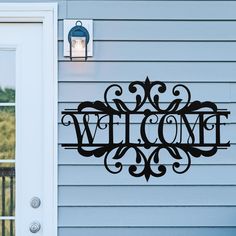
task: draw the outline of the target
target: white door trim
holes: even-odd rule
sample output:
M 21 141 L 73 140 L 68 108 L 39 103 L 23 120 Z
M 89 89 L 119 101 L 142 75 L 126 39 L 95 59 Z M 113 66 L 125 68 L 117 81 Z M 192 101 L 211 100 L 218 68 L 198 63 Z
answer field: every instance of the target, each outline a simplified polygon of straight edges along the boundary
M 44 236 L 57 236 L 57 3 L 0 3 L 0 22 L 39 22 L 43 24 L 43 67 L 42 69 L 43 73 L 44 107 L 46 112 L 43 118 L 44 128 L 44 151 L 43 160 L 44 174 L 43 178 L 44 188 L 44 206 L 45 212 L 44 216 L 43 233 Z M 21 236 L 18 232 L 18 225 L 20 225 L 21 218 L 16 220 L 16 235 Z M 16 204 L 16 217 L 18 210 Z

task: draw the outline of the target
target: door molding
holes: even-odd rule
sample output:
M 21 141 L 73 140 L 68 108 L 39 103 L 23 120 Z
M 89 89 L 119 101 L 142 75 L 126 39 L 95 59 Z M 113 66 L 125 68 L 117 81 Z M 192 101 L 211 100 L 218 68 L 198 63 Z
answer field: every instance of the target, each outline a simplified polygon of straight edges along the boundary
M 43 163 L 44 173 L 43 179 L 44 189 L 44 200 L 43 202 L 45 214 L 44 212 L 43 235 L 46 236 L 57 236 L 57 96 L 58 98 L 57 91 L 57 3 L 0 3 L 0 22 L 30 23 L 35 22 L 42 23 L 43 31 L 43 64 L 42 68 L 43 74 L 43 84 L 44 96 L 43 101 L 45 112 L 43 119 L 44 138 L 44 148 Z M 16 235 L 20 235 L 18 232 L 18 227 L 21 223 L 21 219 L 17 219 L 16 224 Z M 16 216 L 18 211 L 16 206 Z

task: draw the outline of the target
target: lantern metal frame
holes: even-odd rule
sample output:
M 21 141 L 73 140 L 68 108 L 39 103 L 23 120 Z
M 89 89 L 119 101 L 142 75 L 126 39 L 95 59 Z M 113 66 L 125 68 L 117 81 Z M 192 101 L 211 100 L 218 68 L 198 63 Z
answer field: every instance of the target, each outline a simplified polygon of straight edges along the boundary
M 88 30 L 83 26 L 82 21 L 78 20 L 77 22 L 76 20 L 75 26 L 72 28 L 71 29 L 68 34 L 68 39 L 70 47 L 70 60 L 73 60 L 73 58 L 84 58 L 86 62 L 87 61 L 88 55 L 88 45 L 90 38 L 90 36 Z M 85 55 L 80 57 L 81 56 L 73 56 L 72 42 L 72 38 L 75 37 L 84 37 L 85 39 Z

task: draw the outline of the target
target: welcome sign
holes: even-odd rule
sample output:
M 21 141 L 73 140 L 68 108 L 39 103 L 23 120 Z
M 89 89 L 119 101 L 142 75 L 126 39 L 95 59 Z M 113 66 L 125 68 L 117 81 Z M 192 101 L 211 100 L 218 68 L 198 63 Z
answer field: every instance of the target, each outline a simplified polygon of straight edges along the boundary
M 189 89 L 183 84 L 178 84 L 169 89 L 164 82 L 156 81 L 150 82 L 147 76 L 145 81 L 136 81 L 132 82 L 128 85 L 126 91 L 132 96 L 133 100 L 128 102 L 125 98 L 127 94 L 119 84 L 113 84 L 106 88 L 104 92 L 104 101 L 87 101 L 80 103 L 76 109 L 67 109 L 62 112 L 62 124 L 65 126 L 73 125 L 77 139 L 74 143 L 65 143 L 61 145 L 67 149 L 76 149 L 80 155 L 87 157 L 92 156 L 99 158 L 103 158 L 105 167 L 111 174 L 116 174 L 122 171 L 124 163 L 129 165 L 128 170 L 131 176 L 138 177 L 144 176 L 148 182 L 150 176 L 159 177 L 165 175 L 167 168 L 165 163 L 167 158 L 171 158 L 173 171 L 179 174 L 185 173 L 191 167 L 191 158 L 201 157 L 209 157 L 214 156 L 219 149 L 225 149 L 230 146 L 230 141 L 224 142 L 221 139 L 221 130 L 230 112 L 224 109 L 219 109 L 215 103 L 207 101 L 202 102 L 198 101 L 191 101 L 191 94 Z M 174 99 L 169 102 L 163 102 L 162 98 L 171 95 Z

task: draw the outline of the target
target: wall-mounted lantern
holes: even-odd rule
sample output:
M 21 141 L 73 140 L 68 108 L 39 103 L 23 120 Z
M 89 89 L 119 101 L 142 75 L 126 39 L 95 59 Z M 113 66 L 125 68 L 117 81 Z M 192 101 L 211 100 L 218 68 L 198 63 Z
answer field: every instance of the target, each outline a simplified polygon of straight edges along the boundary
M 64 20 L 64 56 L 67 57 L 69 56 L 71 60 L 76 59 L 74 60 L 79 60 L 86 61 L 89 56 L 90 58 L 93 54 L 93 25 L 92 20 Z

